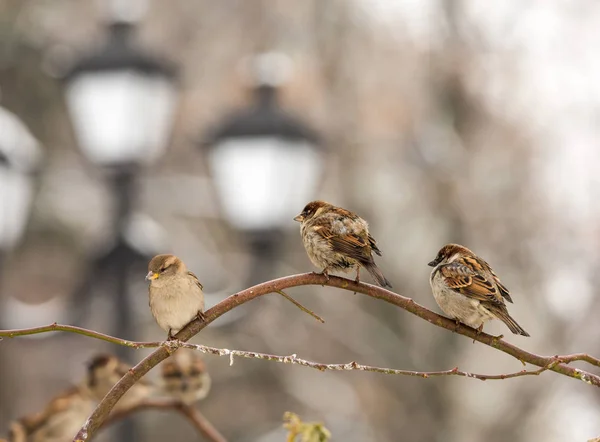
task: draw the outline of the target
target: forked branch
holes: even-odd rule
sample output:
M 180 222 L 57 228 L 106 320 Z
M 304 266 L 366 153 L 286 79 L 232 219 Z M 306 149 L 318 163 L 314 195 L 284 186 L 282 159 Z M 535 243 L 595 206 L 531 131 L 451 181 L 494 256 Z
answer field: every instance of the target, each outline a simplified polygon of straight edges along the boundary
M 205 418 L 201 412 L 191 405 L 187 405 L 178 400 L 162 399 L 148 399 L 133 406 L 111 413 L 104 426 L 106 426 L 125 418 L 137 412 L 147 410 L 172 410 L 181 413 L 207 441 L 214 442 L 227 442 L 226 440 L 212 424 Z
M 600 360 L 584 353 L 561 356 L 544 356 L 530 353 L 503 340 L 485 333 L 479 333 L 468 326 L 458 325 L 453 321 L 429 310 L 410 299 L 397 294 L 383 288 L 338 277 L 311 273 L 307 273 L 285 277 L 259 284 L 230 296 L 206 312 L 204 322 L 196 318 L 176 336 L 181 341 L 186 342 L 214 320 L 236 307 L 258 297 L 271 293 L 279 293 L 289 288 L 308 285 L 318 285 L 334 287 L 379 299 L 401 308 L 437 326 L 462 335 L 508 354 L 520 361 L 539 367 L 539 370 L 519 372 L 505 375 L 481 375 L 491 379 L 497 377 L 501 379 L 526 375 L 535 375 L 548 370 L 579 380 L 596 387 L 600 387 L 600 376 L 568 365 L 575 361 L 581 361 L 600 367 Z M 116 403 L 134 383 L 160 362 L 168 357 L 177 346 L 178 342 L 160 343 L 137 343 L 78 328 L 53 324 L 49 326 L 35 329 L 0 331 L 0 336 L 13 337 L 21 335 L 60 330 L 78 333 L 115 343 L 135 348 L 152 347 L 161 346 L 129 371 L 112 389 L 94 411 L 74 440 L 89 440 L 103 423 Z M 446 375 L 460 375 L 460 370 L 454 369 L 443 372 L 432 372 Z M 402 370 L 391 370 L 389 374 L 402 374 Z M 346 364 L 329 364 L 333 366 L 346 367 Z M 317 366 L 324 366 L 328 364 L 309 363 Z M 384 370 L 373 366 L 373 371 Z M 310 366 L 308 361 L 300 365 Z M 369 367 L 356 364 L 355 367 Z M 262 359 L 269 359 L 266 354 Z

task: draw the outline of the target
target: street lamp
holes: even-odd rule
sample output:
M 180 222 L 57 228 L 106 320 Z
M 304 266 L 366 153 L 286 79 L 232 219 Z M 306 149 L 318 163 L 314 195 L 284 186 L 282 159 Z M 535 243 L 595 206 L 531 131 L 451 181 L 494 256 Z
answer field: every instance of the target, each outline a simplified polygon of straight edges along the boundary
M 282 108 L 278 100 L 279 75 L 274 75 L 278 54 L 269 53 L 258 56 L 255 61 L 257 79 L 253 91 L 253 100 L 248 106 L 227 116 L 209 132 L 202 145 L 207 149 L 208 163 L 214 180 L 216 192 L 225 217 L 230 225 L 244 233 L 259 253 L 272 253 L 278 234 L 283 230 L 294 225 L 291 221 L 294 216 L 314 195 L 323 165 L 323 149 L 314 130 Z
M 98 165 L 112 167 L 133 166 L 150 163 L 160 157 L 168 145 L 177 95 L 177 90 L 174 83 L 174 71 L 171 66 L 137 49 L 130 40 L 134 25 L 124 22 L 116 22 L 109 25 L 107 42 L 100 50 L 83 59 L 72 67 L 66 77 L 66 97 L 79 145 L 86 157 Z
M 175 70 L 170 64 L 158 59 L 136 47 L 131 40 L 135 26 L 130 22 L 116 21 L 108 25 L 107 40 L 102 47 L 74 64 L 65 76 L 66 103 L 71 116 L 78 145 L 86 158 L 106 172 L 112 186 L 116 203 L 115 220 L 116 241 L 112 247 L 95 259 L 85 279 L 75 295 L 76 301 L 81 305 L 81 297 L 87 296 L 92 286 L 104 276 L 114 277 L 116 282 L 113 301 L 115 314 L 115 334 L 123 338 L 134 339 L 133 310 L 128 292 L 128 283 L 131 269 L 145 266 L 150 257 L 133 245 L 128 231 L 133 219 L 133 206 L 136 176 L 140 169 L 160 157 L 168 146 L 178 92 L 175 80 Z M 135 440 L 135 429 L 130 425 L 123 428 L 122 440 Z M 120 356 L 127 356 L 122 349 L 118 349 Z M 88 301 L 82 308 L 89 308 Z
M 78 144 L 84 155 L 93 163 L 105 170 L 111 181 L 116 201 L 115 229 L 118 235 L 115 246 L 95 262 L 107 273 L 106 265 L 113 263 L 117 276 L 118 288 L 115 300 L 117 304 L 117 333 L 131 338 L 131 313 L 126 293 L 126 281 L 131 262 L 136 256 L 143 259 L 139 252 L 130 246 L 125 234 L 131 218 L 136 174 L 141 167 L 157 159 L 167 149 L 178 91 L 175 82 L 175 71 L 171 65 L 150 55 L 136 47 L 132 42 L 133 24 L 117 20 L 109 25 L 107 42 L 101 48 L 74 64 L 65 76 L 66 101 L 71 115 Z

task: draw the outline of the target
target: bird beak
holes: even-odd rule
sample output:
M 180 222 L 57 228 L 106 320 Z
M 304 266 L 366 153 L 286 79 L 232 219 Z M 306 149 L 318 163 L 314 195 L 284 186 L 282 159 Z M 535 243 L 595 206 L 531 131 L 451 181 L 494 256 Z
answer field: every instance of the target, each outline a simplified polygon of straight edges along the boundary
M 158 278 L 159 276 L 159 274 L 155 272 L 149 271 L 145 278 L 148 281 L 154 280 Z
M 303 222 L 304 218 L 302 215 L 303 214 L 300 214 L 293 218 L 294 220 L 295 221 L 299 222 Z

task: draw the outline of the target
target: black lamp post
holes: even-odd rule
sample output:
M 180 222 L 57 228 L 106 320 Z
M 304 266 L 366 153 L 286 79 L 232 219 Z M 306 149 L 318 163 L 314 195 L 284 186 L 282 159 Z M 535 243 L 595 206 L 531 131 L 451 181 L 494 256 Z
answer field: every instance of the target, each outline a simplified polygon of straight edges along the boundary
M 114 292 L 115 334 L 123 338 L 134 339 L 132 306 L 127 291 L 128 277 L 133 265 L 145 265 L 150 257 L 133 247 L 127 237 L 127 227 L 132 219 L 136 177 L 139 170 L 159 157 L 168 146 L 178 92 L 175 80 L 175 70 L 171 65 L 148 54 L 135 47 L 131 40 L 134 25 L 123 22 L 115 22 L 108 25 L 107 40 L 103 47 L 76 63 L 65 76 L 66 99 L 80 149 L 89 160 L 106 172 L 113 190 L 115 201 L 115 222 L 116 240 L 113 247 L 96 259 L 86 279 L 76 295 L 76 302 L 81 302 L 81 296 L 86 296 L 93 284 L 100 280 L 102 275 L 112 275 L 116 281 L 116 288 Z M 134 440 L 131 428 L 128 434 L 121 436 L 125 439 Z M 122 357 L 125 353 L 119 348 Z
M 132 260 L 136 257 L 146 259 L 126 242 L 125 233 L 126 227 L 131 218 L 135 189 L 135 178 L 140 168 L 158 158 L 167 148 L 177 96 L 174 69 L 168 64 L 140 50 L 132 44 L 131 37 L 134 25 L 123 22 L 114 22 L 108 26 L 108 37 L 105 45 L 74 65 L 65 77 L 66 98 L 79 146 L 88 159 L 105 170 L 111 182 L 116 200 L 115 223 L 117 238 L 115 246 L 105 255 L 98 259 L 97 264 L 103 267 L 112 263 L 118 282 L 116 294 L 117 335 L 131 338 L 131 312 L 126 293 L 126 277 Z
M 18 242 L 21 238 L 28 220 L 33 194 L 34 181 L 33 176 L 39 166 L 42 154 L 37 141 L 21 121 L 13 114 L 0 106 L 0 278 L 2 273 L 2 262 L 5 256 Z
M 214 179 L 215 187 L 224 216 L 231 226 L 244 233 L 257 257 L 257 265 L 271 264 L 281 233 L 287 228 L 298 226 L 291 220 L 314 195 L 323 165 L 323 148 L 315 131 L 307 125 L 281 107 L 278 100 L 278 81 L 272 81 L 278 76 L 270 74 L 278 67 L 271 64 L 274 54 L 264 54 L 256 58 L 257 78 L 252 101 L 248 106 L 227 116 L 209 132 L 209 136 L 203 141 L 203 147 L 207 149 L 208 163 Z M 266 276 L 260 271 L 252 276 L 255 282 Z

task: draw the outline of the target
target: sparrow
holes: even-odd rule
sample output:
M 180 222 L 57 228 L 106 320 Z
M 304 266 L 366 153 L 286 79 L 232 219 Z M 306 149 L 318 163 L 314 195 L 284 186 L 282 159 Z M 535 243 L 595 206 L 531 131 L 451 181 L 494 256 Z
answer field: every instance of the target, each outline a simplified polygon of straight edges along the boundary
M 151 311 L 159 326 L 168 333 L 168 340 L 172 340 L 177 333 L 195 317 L 204 318 L 203 312 L 204 304 L 203 286 L 192 272 L 188 271 L 186 265 L 175 255 L 163 254 L 153 257 L 149 264 L 146 280 L 150 281 L 149 288 L 149 302 Z
M 168 395 L 180 400 L 187 405 L 191 405 L 207 396 L 211 387 L 211 379 L 204 363 L 197 351 L 187 348 L 181 348 L 174 353 L 171 357 L 162 363 L 162 388 Z
M 441 248 L 434 260 L 427 264 L 434 268 L 430 277 L 430 283 L 435 300 L 443 312 L 455 320 L 476 329 L 481 333 L 485 322 L 491 319 L 498 319 L 505 323 L 512 333 L 527 336 L 531 336 L 509 315 L 505 302 L 513 302 L 508 290 L 502 283 L 486 261 L 476 255 L 466 247 L 455 244 L 448 244 Z
M 50 401 L 43 411 L 20 419 L 10 425 L 9 442 L 70 442 L 92 412 L 96 404 L 85 385 L 70 388 Z
M 70 442 L 99 402 L 128 370 L 128 366 L 113 355 L 100 354 L 93 357 L 88 361 L 86 376 L 79 384 L 70 388 L 53 398 L 42 411 L 22 418 L 11 423 L 9 437 L 9 442 Z M 112 412 L 131 407 L 149 395 L 151 391 L 150 386 L 143 378 L 135 384 L 116 404 Z
M 97 354 L 88 361 L 87 385 L 92 398 L 97 402 L 101 401 L 112 388 L 130 369 L 129 365 L 122 361 L 114 355 L 108 354 Z M 143 378 L 134 384 L 120 400 L 115 405 L 112 411 L 130 408 L 147 398 L 153 394 L 153 385 Z
M 315 266 L 323 269 L 321 273 L 327 276 L 329 272 L 338 270 L 347 271 L 356 268 L 356 282 L 360 281 L 359 276 L 361 265 L 365 268 L 381 286 L 391 288 L 391 284 L 384 276 L 375 263 L 372 252 L 380 256 L 382 254 L 376 243 L 375 239 L 370 235 L 367 222 L 355 214 L 347 210 L 319 200 L 308 203 L 300 214 L 293 219 L 301 224 L 301 234 L 304 246 L 311 261 Z

